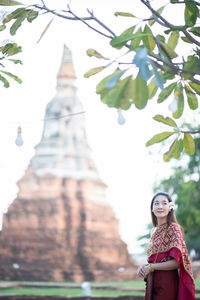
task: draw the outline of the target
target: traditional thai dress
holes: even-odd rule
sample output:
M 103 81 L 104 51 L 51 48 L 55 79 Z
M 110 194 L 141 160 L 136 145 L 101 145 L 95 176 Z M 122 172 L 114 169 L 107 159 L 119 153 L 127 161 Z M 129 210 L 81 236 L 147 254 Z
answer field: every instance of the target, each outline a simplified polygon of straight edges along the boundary
M 188 253 L 183 236 L 180 226 L 176 223 L 172 223 L 168 228 L 167 223 L 157 227 L 150 240 L 147 252 L 148 258 L 148 263 L 155 263 L 164 262 L 171 259 L 175 259 L 179 265 L 179 270 L 161 271 L 156 270 L 148 275 L 147 282 L 146 292 L 145 296 L 145 300 L 195 300 L 194 282 Z

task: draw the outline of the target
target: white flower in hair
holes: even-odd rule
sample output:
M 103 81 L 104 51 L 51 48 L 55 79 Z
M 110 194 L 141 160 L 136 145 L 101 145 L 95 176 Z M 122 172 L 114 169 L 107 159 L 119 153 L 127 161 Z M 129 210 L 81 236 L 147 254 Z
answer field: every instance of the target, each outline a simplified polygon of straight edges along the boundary
M 169 202 L 169 206 L 170 210 L 175 210 L 175 204 L 173 202 Z

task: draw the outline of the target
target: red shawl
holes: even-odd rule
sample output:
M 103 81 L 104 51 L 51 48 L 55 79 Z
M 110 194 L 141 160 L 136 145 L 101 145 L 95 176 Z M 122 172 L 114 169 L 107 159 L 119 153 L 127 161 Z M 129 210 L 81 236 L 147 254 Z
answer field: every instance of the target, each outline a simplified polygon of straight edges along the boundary
M 194 282 L 188 253 L 182 233 L 179 225 L 173 222 L 169 227 L 165 224 L 158 226 L 156 230 L 152 236 L 150 242 L 147 252 L 148 258 L 148 262 L 150 263 L 167 261 L 168 258 L 171 257 L 175 259 L 179 264 L 179 279 L 178 296 L 177 300 L 194 300 L 195 298 L 194 286 Z

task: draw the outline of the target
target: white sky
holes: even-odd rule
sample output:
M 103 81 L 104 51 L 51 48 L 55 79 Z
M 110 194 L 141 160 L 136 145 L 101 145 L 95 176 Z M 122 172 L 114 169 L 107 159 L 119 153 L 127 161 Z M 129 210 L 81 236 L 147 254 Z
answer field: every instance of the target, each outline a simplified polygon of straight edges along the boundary
M 64 42 L 71 49 L 77 78 L 78 95 L 84 106 L 88 140 L 92 150 L 94 160 L 101 177 L 108 186 L 107 198 L 114 210 L 119 221 L 121 235 L 131 252 L 142 252 L 136 237 L 144 233 L 146 225 L 150 222 L 150 215 L 149 208 L 152 195 L 153 184 L 168 175 L 171 163 L 164 163 L 160 151 L 160 145 L 147 149 L 144 143 L 155 134 L 162 130 L 159 124 L 151 119 L 156 114 L 166 112 L 166 104 L 155 105 L 156 99 L 150 100 L 147 109 L 140 111 L 133 108 L 124 113 L 126 120 L 125 125 L 121 126 L 117 124 L 117 113 L 115 109 L 110 109 L 100 102 L 99 96 L 95 94 L 95 88 L 97 84 L 107 73 L 102 73 L 88 79 L 83 78 L 84 73 L 93 67 L 103 65 L 104 61 L 88 57 L 86 53 L 87 48 L 94 48 L 105 56 L 115 57 L 121 53 L 109 46 L 109 40 L 98 35 L 79 22 L 75 22 L 58 19 L 54 20 L 51 26 L 39 44 L 36 43 L 42 31 L 50 20 L 52 16 L 46 16 L 18 29 L 17 36 L 9 37 L 5 32 L 0 33 L 2 40 L 7 38 L 18 41 L 23 48 L 23 53 L 20 55 L 24 66 L 15 65 L 6 68 L 23 79 L 24 84 L 20 85 L 10 80 L 11 87 L 7 89 L 0 85 L 1 98 L 0 121 L 0 135 L 1 139 L 0 160 L 0 177 L 1 183 L 0 190 L 1 198 L 0 207 L 1 211 L 5 211 L 9 203 L 13 201 L 16 196 L 17 190 L 16 181 L 22 177 L 29 162 L 34 153 L 34 146 L 40 141 L 42 130 L 45 107 L 55 94 L 57 72 L 60 65 Z M 140 16 L 144 15 L 145 8 L 137 0 L 117 0 L 101 1 L 95 0 L 91 1 L 73 0 L 72 5 L 79 14 L 86 15 L 86 8 L 92 8 L 95 14 L 117 33 L 121 33 L 125 29 L 133 25 L 134 19 L 120 17 L 116 18 L 112 13 L 116 11 L 128 11 Z M 14 142 L 16 137 L 17 126 L 20 121 L 24 143 L 23 147 L 17 147 Z M 45 2 L 49 5 L 54 2 L 49 0 Z M 60 0 L 58 4 L 67 3 Z M 167 150 L 168 146 L 163 151 Z

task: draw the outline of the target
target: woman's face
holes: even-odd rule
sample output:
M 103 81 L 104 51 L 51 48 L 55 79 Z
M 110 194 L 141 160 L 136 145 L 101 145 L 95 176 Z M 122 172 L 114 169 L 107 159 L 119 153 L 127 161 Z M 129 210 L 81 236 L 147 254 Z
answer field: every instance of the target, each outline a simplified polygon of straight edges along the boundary
M 154 199 L 153 206 L 152 210 L 154 214 L 157 218 L 157 219 L 161 218 L 160 219 L 166 218 L 167 220 L 167 216 L 170 210 L 169 206 L 169 202 L 166 196 L 162 195 L 159 195 Z

